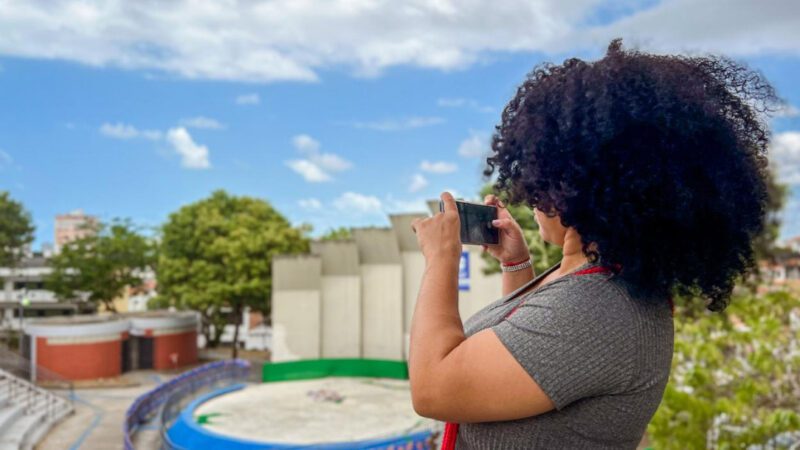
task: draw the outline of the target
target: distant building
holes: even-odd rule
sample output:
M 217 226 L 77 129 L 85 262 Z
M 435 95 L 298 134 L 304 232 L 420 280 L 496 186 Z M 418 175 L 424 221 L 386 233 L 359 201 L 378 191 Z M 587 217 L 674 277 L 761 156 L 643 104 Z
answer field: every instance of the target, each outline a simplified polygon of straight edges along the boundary
M 155 272 L 149 268 L 136 274 L 141 278 L 142 282 L 139 286 L 128 286 L 124 288 L 122 294 L 113 300 L 115 311 L 120 313 L 127 312 L 142 312 L 148 310 L 147 304 L 149 300 L 157 295 L 156 289 L 157 285 Z M 107 309 L 101 305 L 99 311 L 104 311 Z
M 55 240 L 54 249 L 57 254 L 65 244 L 71 241 L 87 236 L 93 232 L 92 227 L 98 224 L 98 219 L 94 216 L 84 214 L 83 210 L 78 209 L 66 214 L 57 215 L 55 221 Z
M 52 270 L 49 266 L 46 258 L 39 253 L 32 256 L 22 258 L 15 267 L 0 267 L 0 285 L 2 289 L 0 293 L 0 329 L 18 329 L 20 325 L 20 313 L 25 317 L 39 317 L 69 315 L 82 311 L 92 309 L 81 299 L 69 299 L 61 302 L 52 291 L 46 289 L 45 280 Z
M 22 345 L 22 354 L 31 361 L 31 372 L 35 374 L 37 364 L 70 380 L 93 379 L 115 377 L 127 371 L 142 369 L 171 370 L 197 363 L 197 340 L 198 314 L 194 312 L 151 311 L 143 313 L 104 315 L 90 315 L 30 320 L 25 323 Z
M 759 261 L 759 270 L 764 281 L 763 291 L 768 291 L 786 289 L 795 290 L 800 293 L 800 254 L 791 255 L 778 257 L 775 262 L 767 261 Z
M 41 244 L 41 252 L 43 257 L 45 258 L 49 258 L 53 256 L 55 252 L 54 244 L 47 242 Z
M 797 254 L 800 254 L 800 236 L 795 236 L 797 237 L 790 238 L 786 240 L 784 246 L 788 248 Z

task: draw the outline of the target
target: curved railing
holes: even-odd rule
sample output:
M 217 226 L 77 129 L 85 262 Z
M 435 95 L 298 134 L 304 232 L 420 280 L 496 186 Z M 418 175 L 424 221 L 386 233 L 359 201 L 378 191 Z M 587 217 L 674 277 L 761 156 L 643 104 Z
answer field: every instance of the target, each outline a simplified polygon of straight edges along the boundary
M 250 362 L 237 359 L 212 362 L 183 373 L 151 390 L 137 398 L 128 409 L 123 425 L 124 441 L 125 450 L 135 450 L 131 439 L 139 425 L 149 420 L 161 409 L 161 425 L 162 447 L 170 449 L 176 447 L 170 445 L 166 432 L 180 412 L 183 405 L 201 393 L 217 389 L 224 386 L 246 381 L 250 371 Z

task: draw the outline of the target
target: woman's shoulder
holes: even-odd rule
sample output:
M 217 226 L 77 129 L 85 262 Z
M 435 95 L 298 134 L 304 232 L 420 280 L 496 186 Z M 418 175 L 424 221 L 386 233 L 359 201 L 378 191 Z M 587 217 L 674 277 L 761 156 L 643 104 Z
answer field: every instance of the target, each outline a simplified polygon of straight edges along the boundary
M 669 313 L 668 299 L 652 299 L 644 297 L 618 275 L 595 263 L 588 263 L 573 272 L 563 276 L 527 294 L 520 307 L 552 309 L 552 313 L 576 323 L 583 321 L 596 323 L 600 321 L 628 322 L 641 320 L 643 315 Z

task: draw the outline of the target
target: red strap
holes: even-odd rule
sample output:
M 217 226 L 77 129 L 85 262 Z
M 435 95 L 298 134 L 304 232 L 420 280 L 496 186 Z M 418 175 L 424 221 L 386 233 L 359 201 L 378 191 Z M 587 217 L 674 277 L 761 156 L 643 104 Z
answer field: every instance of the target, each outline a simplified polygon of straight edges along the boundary
M 579 271 L 573 273 L 573 275 L 584 275 L 596 273 L 609 273 L 612 271 L 611 270 L 605 267 L 601 266 L 596 266 L 590 268 Z
M 453 423 L 447 422 L 444 430 L 442 442 L 441 450 L 454 450 L 455 448 L 456 438 L 459 426 L 459 423 Z

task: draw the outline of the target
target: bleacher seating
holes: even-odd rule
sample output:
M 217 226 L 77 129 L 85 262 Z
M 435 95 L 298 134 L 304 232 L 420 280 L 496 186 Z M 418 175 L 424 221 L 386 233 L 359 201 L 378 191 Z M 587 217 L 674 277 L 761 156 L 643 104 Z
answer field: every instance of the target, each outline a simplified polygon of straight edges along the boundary
M 69 399 L 62 397 L 14 375 L 6 370 L 0 369 L 0 450 L 30 450 L 48 432 L 50 428 L 74 410 L 72 403 Z

